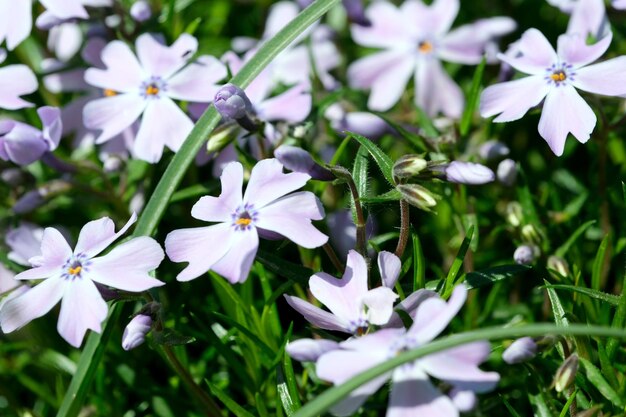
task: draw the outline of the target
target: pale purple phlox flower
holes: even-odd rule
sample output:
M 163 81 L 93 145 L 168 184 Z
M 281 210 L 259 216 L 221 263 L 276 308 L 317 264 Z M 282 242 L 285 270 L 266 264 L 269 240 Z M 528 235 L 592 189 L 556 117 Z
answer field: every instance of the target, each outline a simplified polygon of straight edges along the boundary
M 553 152 L 558 156 L 562 155 L 567 136 L 570 132 L 579 142 L 584 143 L 589 139 L 597 120 L 593 110 L 577 92 L 576 88 L 587 92 L 609 96 L 626 95 L 626 57 L 622 56 L 593 65 L 589 65 L 603 55 L 610 45 L 612 37 L 610 33 L 593 45 L 587 45 L 583 37 L 576 35 L 560 35 L 556 52 L 542 33 L 536 29 L 529 29 L 522 36 L 519 42 L 520 55 L 514 57 L 500 54 L 499 58 L 521 72 L 530 74 L 530 76 L 490 86 L 483 91 L 480 101 L 480 112 L 483 117 L 497 116 L 493 122 L 507 122 L 517 120 L 524 116 L 529 109 L 544 102 L 538 129 L 540 134 L 548 143 Z
M 105 255 L 97 256 L 122 235 L 137 220 L 134 213 L 125 226 L 116 233 L 113 221 L 107 217 L 87 223 L 81 230 L 75 249 L 71 249 L 66 240 L 58 230 L 53 228 L 45 228 L 41 244 L 41 255 L 29 260 L 33 268 L 16 275 L 17 280 L 44 280 L 23 294 L 7 301 L 0 312 L 0 325 L 5 333 L 14 331 L 36 318 L 43 316 L 62 300 L 57 329 L 61 336 L 73 346 L 79 347 L 87 330 L 101 332 L 101 324 L 107 315 L 107 306 L 96 286 L 96 283 L 126 291 L 139 292 L 165 284 L 149 275 L 162 261 L 164 254 L 159 244 L 150 237 L 138 237 L 118 245 Z
M 323 207 L 315 195 L 307 191 L 293 192 L 305 185 L 311 176 L 300 173 L 283 173 L 283 166 L 275 159 L 266 159 L 259 162 L 253 167 L 245 193 L 242 193 L 244 170 L 240 162 L 234 162 L 226 165 L 221 176 L 222 191 L 219 197 L 204 196 L 193 206 L 191 215 L 198 220 L 217 223 L 211 226 L 176 230 L 168 234 L 165 243 L 166 253 L 173 262 L 189 262 L 188 266 L 176 277 L 180 281 L 188 281 L 198 277 L 210 270 L 214 271 L 226 278 L 232 283 L 244 282 L 247 278 L 259 246 L 259 236 L 270 238 L 287 238 L 306 249 L 322 246 L 329 239 L 311 224 L 311 220 L 321 220 L 324 215 Z
M 391 377 L 392 383 L 387 417 L 415 416 L 422 415 L 432 417 L 458 417 L 460 410 L 456 403 L 448 396 L 439 391 L 429 380 L 431 376 L 452 386 L 455 393 L 465 392 L 467 397 L 493 389 L 499 380 L 498 373 L 481 371 L 478 367 L 490 354 L 490 345 L 486 340 L 463 345 L 423 357 L 413 362 L 407 363 L 361 386 L 331 409 L 333 414 L 341 416 L 351 415 Z M 467 290 L 463 284 L 456 287 L 448 303 L 437 297 L 429 298 L 419 305 L 413 325 L 408 329 L 385 329 L 340 343 L 340 348 L 322 354 L 316 362 L 317 376 L 338 386 L 352 377 L 383 362 L 403 352 L 429 343 L 444 329 L 461 308 L 466 298 Z M 466 397 L 461 405 L 465 409 L 470 402 Z
M 607 18 L 604 0 L 548 0 L 548 3 L 558 8 L 563 12 L 571 15 L 568 25 L 566 33 L 571 34 L 578 34 L 584 37 L 592 36 L 599 40 L 610 32 L 610 26 Z
M 408 0 L 398 7 L 385 0 L 372 3 L 366 10 L 366 16 L 373 24 L 369 27 L 352 25 L 351 30 L 354 41 L 360 45 L 384 50 L 360 59 L 349 66 L 348 79 L 352 87 L 371 90 L 367 108 L 378 111 L 386 111 L 399 101 L 411 77 L 415 78 L 415 104 L 432 117 L 440 113 L 455 119 L 460 117 L 464 106 L 463 92 L 443 68 L 441 61 L 446 61 L 463 64 L 476 65 L 482 60 L 487 46 L 495 38 L 506 34 L 515 29 L 516 25 L 512 19 L 501 17 L 486 19 L 450 30 L 460 6 L 459 0 L 437 0 L 427 6 L 419 0 Z
M 183 34 L 170 46 L 165 46 L 152 34 L 142 34 L 136 40 L 136 56 L 124 42 L 117 40 L 111 42 L 103 49 L 101 57 L 107 69 L 91 68 L 84 73 L 86 82 L 106 91 L 108 96 L 90 102 L 84 107 L 83 116 L 86 128 L 103 130 L 96 140 L 97 144 L 106 142 L 130 126 L 141 117 L 141 121 L 133 147 L 133 156 L 151 163 L 159 162 L 165 146 L 176 152 L 193 128 L 193 123 L 174 101 L 211 102 L 218 88 L 217 83 L 227 75 L 226 67 L 216 58 L 204 55 L 188 63 L 197 50 L 197 40 L 189 34 Z
M 376 115 L 368 112 L 353 111 L 349 111 L 339 102 L 329 106 L 324 113 L 324 117 L 329 120 L 332 128 L 339 134 L 345 134 L 346 131 L 354 132 L 370 139 L 376 139 L 392 131 L 389 125 L 383 119 Z
M 0 68 L 0 109 L 15 110 L 33 106 L 33 104 L 23 100 L 20 96 L 32 93 L 36 91 L 38 87 L 38 81 L 33 71 L 28 66 L 21 64 L 9 65 Z M 0 65 L 6 58 L 6 51 L 0 47 Z

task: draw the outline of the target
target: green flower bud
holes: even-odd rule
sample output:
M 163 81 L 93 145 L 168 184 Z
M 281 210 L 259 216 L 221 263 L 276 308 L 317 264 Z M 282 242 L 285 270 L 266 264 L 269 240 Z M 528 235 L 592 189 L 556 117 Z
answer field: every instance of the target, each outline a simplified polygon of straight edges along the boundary
M 540 246 L 542 238 L 539 232 L 535 226 L 531 224 L 528 224 L 523 226 L 521 230 L 521 234 L 525 241 L 533 243 Z
M 401 184 L 396 187 L 406 201 L 410 204 L 423 210 L 429 211 L 432 207 L 436 206 L 438 196 L 421 186 L 416 184 Z
M 415 154 L 410 154 L 403 156 L 396 161 L 393 167 L 393 174 L 394 178 L 401 179 L 410 178 L 417 175 L 426 168 L 428 164 L 427 161 L 420 156 Z
M 222 125 L 215 129 L 209 137 L 206 148 L 208 153 L 213 152 L 219 152 L 235 140 L 240 129 L 239 125 L 233 122 L 229 122 Z
M 519 227 L 522 222 L 523 214 L 521 205 L 517 202 L 512 202 L 507 205 L 506 212 L 506 218 L 509 224 L 514 227 Z
M 579 359 L 577 354 L 572 354 L 566 359 L 556 372 L 553 384 L 557 392 L 562 392 L 567 388 L 574 382 L 576 373 L 578 369 Z
M 547 268 L 555 271 L 563 277 L 567 277 L 570 273 L 568 263 L 564 259 L 553 255 L 548 258 L 547 263 Z

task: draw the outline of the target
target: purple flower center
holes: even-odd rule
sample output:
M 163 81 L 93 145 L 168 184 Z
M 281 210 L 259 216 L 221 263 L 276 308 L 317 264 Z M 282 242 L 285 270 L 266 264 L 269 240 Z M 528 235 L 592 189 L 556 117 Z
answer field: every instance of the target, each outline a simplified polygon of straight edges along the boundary
M 165 81 L 159 77 L 152 76 L 141 84 L 140 89 L 140 95 L 145 99 L 160 98 L 161 92 L 167 90 L 167 85 Z
M 232 221 L 232 225 L 235 230 L 243 231 L 246 230 L 251 230 L 254 224 L 258 218 L 258 212 L 254 209 L 252 204 L 245 204 L 244 206 L 240 207 L 231 215 Z
M 81 274 L 87 271 L 87 267 L 91 264 L 82 253 L 71 257 L 67 259 L 63 266 L 62 278 L 66 279 L 70 279 L 81 278 Z
M 546 74 L 544 78 L 548 83 L 549 85 L 553 85 L 557 87 L 561 85 L 567 85 L 568 81 L 574 81 L 574 77 L 576 74 L 573 69 L 573 66 L 564 62 L 559 64 L 554 64 L 550 67 L 546 69 Z

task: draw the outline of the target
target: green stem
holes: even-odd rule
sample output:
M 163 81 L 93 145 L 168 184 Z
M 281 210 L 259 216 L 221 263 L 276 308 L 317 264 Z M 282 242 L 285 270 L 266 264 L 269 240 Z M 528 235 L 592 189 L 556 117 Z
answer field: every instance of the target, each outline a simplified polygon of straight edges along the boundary
M 402 258 L 404 252 L 407 244 L 410 230 L 409 211 L 409 205 L 407 201 L 401 198 L 400 203 L 400 207 L 401 221 L 400 234 L 396 249 L 395 254 L 398 258 Z
M 172 196 L 207 137 L 218 124 L 220 117 L 212 105 L 202 116 L 170 163 L 150 198 L 136 226 L 134 236 L 150 235 L 154 233 Z M 230 82 L 244 88 L 281 52 L 305 30 L 325 14 L 338 0 L 317 0 L 304 10 L 271 39 L 263 44 L 252 59 L 246 63 Z M 87 388 L 91 383 L 112 329 L 116 325 L 116 320 L 106 320 L 103 324 L 102 334 L 90 333 L 87 343 L 78 363 L 77 369 L 68 388 L 57 417 L 76 417 L 88 392 Z M 111 316 L 120 316 L 120 306 L 112 306 Z
M 567 328 L 548 323 L 541 323 L 509 328 L 493 327 L 447 336 L 417 348 L 400 354 L 355 376 L 344 383 L 327 390 L 293 414 L 292 417 L 312 417 L 322 414 L 338 402 L 344 399 L 354 390 L 366 383 L 384 374 L 405 363 L 413 361 L 422 357 L 468 343 L 484 340 L 511 338 L 526 336 L 533 337 L 548 334 L 580 335 L 604 337 L 626 338 L 626 330 L 578 324 L 571 324 Z

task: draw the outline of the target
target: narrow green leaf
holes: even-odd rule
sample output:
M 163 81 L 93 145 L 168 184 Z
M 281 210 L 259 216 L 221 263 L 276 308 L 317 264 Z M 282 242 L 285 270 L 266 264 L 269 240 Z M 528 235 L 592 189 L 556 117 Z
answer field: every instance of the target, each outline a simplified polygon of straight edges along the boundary
M 237 417 L 254 417 L 254 415 L 247 411 L 242 407 L 238 403 L 238 402 L 230 397 L 223 391 L 216 386 L 205 379 L 205 381 L 209 388 L 212 394 L 220 400 L 226 407 L 231 413 Z
M 302 266 L 282 259 L 282 258 L 270 252 L 260 249 L 257 254 L 256 260 L 263 264 L 268 270 L 273 272 L 279 276 L 285 278 L 307 285 L 309 278 L 315 273 L 310 269 Z
M 133 235 L 140 236 L 153 234 L 172 196 L 198 152 L 202 148 L 204 141 L 218 124 L 220 116 L 212 105 L 198 121 L 185 141 L 168 166 L 140 216 Z M 247 87 L 275 57 L 299 36 L 308 27 L 314 23 L 340 0 L 317 0 L 305 9 L 272 38 L 263 44 L 252 58 L 247 62 L 230 82 L 243 88 Z M 68 388 L 57 417 L 76 417 L 82 406 L 90 384 L 104 352 L 113 327 L 119 320 L 106 320 L 103 324 L 102 334 L 90 333 L 85 348 L 82 353 L 78 364 L 78 368 Z M 120 306 L 114 305 L 110 316 L 119 318 Z
M 401 193 L 397 189 L 393 189 L 379 196 L 361 198 L 361 202 L 367 204 L 379 204 L 390 203 L 399 201 L 402 197 Z
M 545 280 L 544 281 L 546 288 L 551 304 L 551 306 L 555 323 L 559 326 L 567 327 L 569 326 L 569 322 L 566 316 L 566 314 L 561 302 L 555 290 L 549 287 L 550 284 Z M 562 358 L 566 358 L 563 349 L 563 348 L 560 344 L 556 344 L 556 348 Z
M 444 283 L 443 293 L 442 298 L 447 299 L 451 295 L 458 275 L 471 242 L 474 231 L 474 227 L 472 226 L 467 230 L 466 235 L 452 264 L 449 271 Z
M 536 412 L 533 414 L 537 417 L 554 417 L 547 402 L 545 396 L 544 392 L 540 392 L 537 394 L 528 393 L 529 402 L 534 406 L 534 411 Z
M 609 383 L 615 389 L 620 389 L 620 384 L 616 376 L 616 372 L 615 368 L 608 358 L 605 347 L 602 341 L 597 341 L 598 350 L 597 351 L 602 373 Z
M 564 257 L 571 247 L 582 234 L 591 226 L 596 223 L 596 220 L 590 220 L 578 227 L 575 231 L 564 244 L 555 251 L 555 255 L 559 257 Z
M 592 337 L 614 337 L 626 340 L 626 330 L 600 326 L 573 324 L 568 327 L 563 327 L 548 323 L 541 323 L 511 327 L 490 327 L 452 335 L 440 338 L 420 347 L 399 354 L 378 365 L 358 374 L 342 384 L 329 389 L 319 395 L 295 413 L 293 417 L 315 417 L 325 412 L 335 404 L 345 398 L 351 391 L 405 363 L 410 362 L 425 356 L 468 343 L 482 340 L 511 339 L 525 336 L 534 337 L 550 334 L 559 335 L 584 335 Z
M 497 266 L 477 271 L 473 271 L 466 274 L 465 275 L 464 281 L 469 289 L 477 288 L 493 284 L 500 281 L 511 278 L 532 268 L 528 266 L 515 264 L 510 265 L 505 265 Z
M 567 417 L 569 412 L 569 409 L 574 400 L 575 400 L 578 389 L 576 389 L 569 397 L 567 401 L 564 405 L 560 413 L 559 417 Z
M 277 377 L 277 389 L 283 408 L 288 416 L 292 416 L 296 410 L 300 408 L 301 404 L 298 395 L 297 388 L 295 384 L 295 377 L 289 355 L 285 352 L 283 355 L 283 362 L 276 367 Z
M 208 316 L 212 317 L 217 320 L 221 321 L 237 329 L 238 330 L 255 343 L 256 347 L 260 348 L 261 351 L 270 358 L 273 358 L 276 352 L 271 348 L 264 342 L 254 333 L 249 329 L 242 324 L 235 320 L 227 316 L 220 313 L 214 312 L 208 312 Z
M 620 297 L 620 302 L 617 309 L 611 325 L 614 328 L 623 330 L 626 319 L 626 272 L 622 282 L 622 293 Z M 619 345 L 619 341 L 616 339 L 610 339 L 607 343 L 607 354 L 608 358 L 612 361 L 617 353 L 617 349 Z
M 595 290 L 600 290 L 601 286 L 601 280 L 606 253 L 609 241 L 610 235 L 607 234 L 603 239 L 599 247 L 595 257 L 592 271 L 591 288 Z
M 594 290 L 582 287 L 571 285 L 564 285 L 560 284 L 556 285 L 546 284 L 545 288 L 561 289 L 563 290 L 575 292 L 583 294 L 595 299 L 605 302 L 612 306 L 618 306 L 620 302 L 621 297 L 599 291 Z
M 374 113 L 381 118 L 395 130 L 397 131 L 399 135 L 405 139 L 415 147 L 418 151 L 423 152 L 428 151 L 428 145 L 425 139 L 419 135 L 408 130 L 404 128 L 401 124 L 397 123 L 386 115 L 382 113 Z
M 381 150 L 378 146 L 368 139 L 363 136 L 357 134 L 352 132 L 346 132 L 348 136 L 353 138 L 359 142 L 371 155 L 383 174 L 385 178 L 391 185 L 396 185 L 393 179 L 392 170 L 394 162 L 389 156 Z
M 412 243 L 413 249 L 413 260 L 414 258 L 413 267 L 413 291 L 424 288 L 425 284 L 425 260 L 420 240 L 418 235 L 415 230 L 411 230 Z
M 604 397 L 617 407 L 622 408 L 624 407 L 624 402 L 619 395 L 609 384 L 603 376 L 599 369 L 589 361 L 581 357 L 580 361 L 584 368 L 587 378 L 598 390 Z
M 500 396 L 503 402 L 503 403 L 507 409 L 511 414 L 512 417 L 521 417 L 521 416 L 509 403 L 503 396 Z
M 367 197 L 368 193 L 368 164 L 369 166 L 368 151 L 364 146 L 360 146 L 354 160 L 352 175 L 357 189 L 357 192 L 360 198 Z M 356 224 L 356 213 L 354 205 L 354 200 L 351 196 L 351 209 L 353 218 Z
M 438 138 L 440 135 L 440 133 L 434 125 L 431 119 L 422 108 L 416 106 L 416 110 L 418 114 L 418 124 L 423 130 L 427 137 L 434 138 Z
M 478 105 L 479 98 L 484 70 L 486 65 L 486 58 L 483 58 L 482 60 L 475 70 L 469 95 L 468 96 L 467 103 L 461 119 L 460 128 L 460 132 L 461 136 L 465 136 L 468 132 L 471 124 L 474 113 Z

